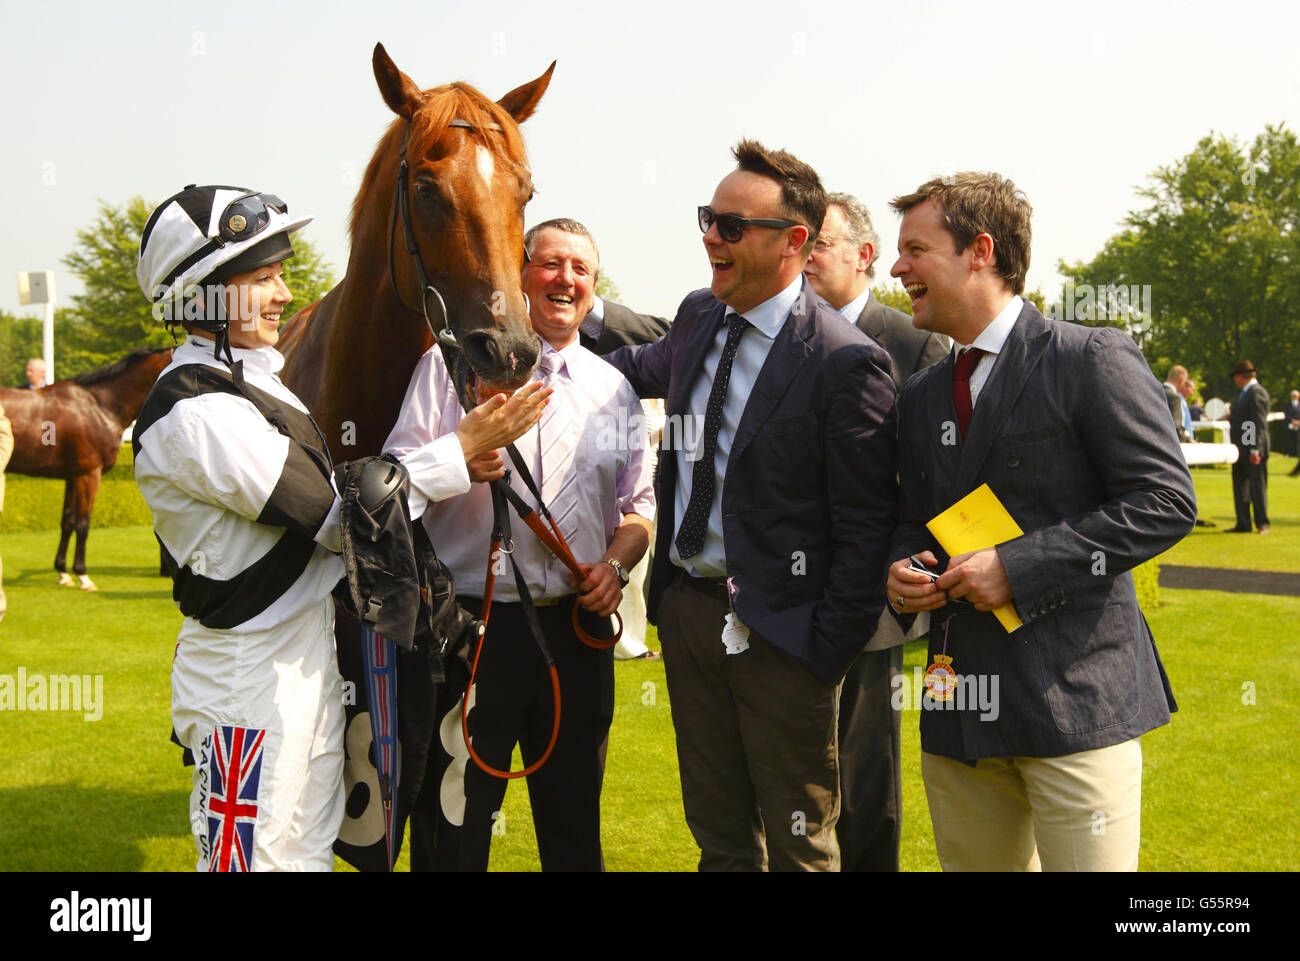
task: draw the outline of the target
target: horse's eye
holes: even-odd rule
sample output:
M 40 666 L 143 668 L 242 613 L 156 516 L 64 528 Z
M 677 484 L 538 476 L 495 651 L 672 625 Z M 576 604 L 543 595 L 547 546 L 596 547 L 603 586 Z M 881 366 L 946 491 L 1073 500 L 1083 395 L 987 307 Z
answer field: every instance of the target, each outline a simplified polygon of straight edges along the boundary
M 418 198 L 423 201 L 429 201 L 434 200 L 437 196 L 437 191 L 435 186 L 432 182 L 425 180 L 417 180 L 415 183 L 415 192 Z

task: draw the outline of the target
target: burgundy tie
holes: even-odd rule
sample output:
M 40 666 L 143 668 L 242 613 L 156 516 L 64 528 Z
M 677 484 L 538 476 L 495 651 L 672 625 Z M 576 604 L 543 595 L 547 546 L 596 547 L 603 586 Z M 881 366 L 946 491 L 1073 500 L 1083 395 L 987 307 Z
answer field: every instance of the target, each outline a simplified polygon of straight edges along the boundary
M 953 397 L 962 438 L 965 438 L 973 410 L 970 388 L 970 377 L 985 351 L 974 348 L 967 348 L 959 354 L 954 367 Z

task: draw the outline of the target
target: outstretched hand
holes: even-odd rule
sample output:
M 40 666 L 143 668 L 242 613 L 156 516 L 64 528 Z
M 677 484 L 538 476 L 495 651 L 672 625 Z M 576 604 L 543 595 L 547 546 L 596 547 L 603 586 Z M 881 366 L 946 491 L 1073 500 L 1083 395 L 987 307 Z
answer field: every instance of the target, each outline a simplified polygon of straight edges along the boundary
M 553 392 L 552 388 L 543 387 L 541 381 L 534 381 L 521 388 L 508 398 L 503 392 L 495 394 L 468 412 L 461 421 L 456 430 L 467 463 L 473 468 L 480 455 L 499 450 L 514 441 L 537 423 Z M 477 465 L 481 472 L 490 472 L 490 465 L 480 461 Z

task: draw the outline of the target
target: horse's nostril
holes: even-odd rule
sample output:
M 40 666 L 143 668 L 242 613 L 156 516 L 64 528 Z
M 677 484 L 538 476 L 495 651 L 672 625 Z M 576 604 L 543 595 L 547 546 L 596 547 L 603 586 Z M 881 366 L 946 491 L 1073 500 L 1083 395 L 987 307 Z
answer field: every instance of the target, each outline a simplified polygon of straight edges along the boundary
M 463 344 L 467 359 L 475 369 L 482 372 L 499 370 L 501 363 L 500 350 L 493 336 L 487 333 L 476 332 L 466 335 L 463 339 Z

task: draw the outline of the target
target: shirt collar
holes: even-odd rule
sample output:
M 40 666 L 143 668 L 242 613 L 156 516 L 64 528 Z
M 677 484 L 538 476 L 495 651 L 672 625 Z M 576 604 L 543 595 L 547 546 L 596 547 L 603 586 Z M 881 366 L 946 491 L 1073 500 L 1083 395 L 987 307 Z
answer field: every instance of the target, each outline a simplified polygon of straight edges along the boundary
M 774 339 L 781 329 L 790 311 L 800 294 L 804 277 L 799 273 L 788 286 L 777 294 L 742 315 L 749 323 L 761 331 L 770 339 Z M 726 315 L 739 313 L 728 306 Z
M 999 354 L 1003 346 L 1023 308 L 1023 299 L 1017 294 L 1007 304 L 997 316 L 984 328 L 971 345 L 954 344 L 959 353 L 968 346 L 977 348 L 989 354 Z
M 268 346 L 253 350 L 244 348 L 231 347 L 231 356 L 235 362 L 243 361 L 245 374 L 256 373 L 270 375 L 278 374 L 285 364 L 284 357 L 273 347 Z M 191 334 L 187 336 L 185 342 L 176 349 L 172 358 L 189 363 L 200 361 L 212 366 L 224 366 L 224 353 L 220 361 L 212 359 L 215 342 Z
M 855 324 L 866 306 L 870 298 L 870 288 L 866 287 L 858 296 L 837 310 L 845 319 Z
M 578 354 L 586 349 L 581 346 L 579 338 L 576 338 L 558 352 L 547 342 L 543 341 L 542 357 L 548 354 L 555 354 L 560 360 L 560 366 L 558 372 L 566 375 L 572 380 L 571 372 L 573 363 Z

